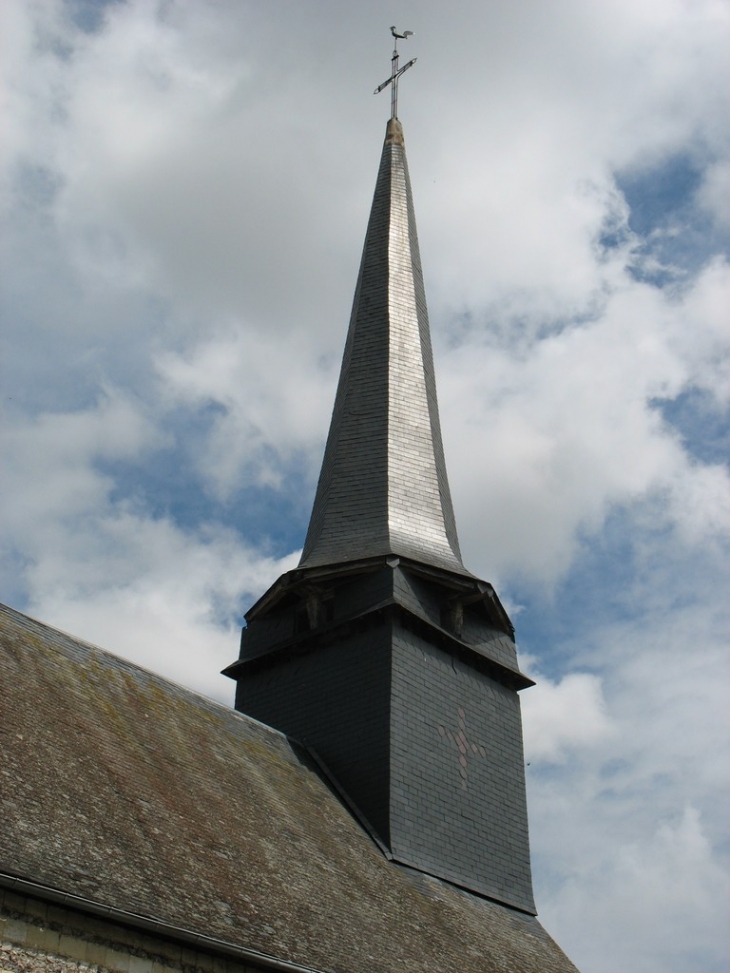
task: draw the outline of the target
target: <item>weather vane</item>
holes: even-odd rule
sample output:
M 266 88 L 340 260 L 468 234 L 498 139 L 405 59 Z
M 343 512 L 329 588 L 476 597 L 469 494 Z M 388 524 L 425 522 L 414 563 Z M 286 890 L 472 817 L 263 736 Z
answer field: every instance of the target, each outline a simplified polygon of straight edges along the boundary
M 407 38 L 413 35 L 413 32 L 407 30 L 402 33 L 398 33 L 395 26 L 390 26 L 391 33 L 394 38 L 394 48 L 391 60 L 392 68 L 390 77 L 375 89 L 374 94 L 378 94 L 389 85 L 392 85 L 391 94 L 391 118 L 397 118 L 397 106 L 398 80 L 402 74 L 415 64 L 417 59 L 415 57 L 399 69 L 399 56 L 397 46 L 398 39 L 407 40 Z

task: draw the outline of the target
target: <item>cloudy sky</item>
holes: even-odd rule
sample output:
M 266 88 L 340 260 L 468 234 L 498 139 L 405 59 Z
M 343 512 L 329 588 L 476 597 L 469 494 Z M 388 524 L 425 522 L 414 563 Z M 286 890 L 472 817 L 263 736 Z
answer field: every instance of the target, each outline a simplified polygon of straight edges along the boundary
M 728 680 L 730 320 L 730 4 L 725 0 L 429 0 L 361 3 L 230 0 L 4 0 L 2 6 L 3 126 L 1 183 L 4 452 L 2 599 L 13 606 L 228 703 L 234 686 L 216 673 L 235 658 L 242 614 L 277 575 L 297 563 L 319 468 L 390 99 L 371 90 L 389 74 L 390 23 L 415 31 L 404 52 L 419 59 L 401 85 L 401 101 L 432 322 L 447 459 L 466 566 L 495 584 L 516 625 L 523 666 L 540 684 L 523 695 L 536 893 L 542 921 L 584 973 L 719 973 L 728 963 Z

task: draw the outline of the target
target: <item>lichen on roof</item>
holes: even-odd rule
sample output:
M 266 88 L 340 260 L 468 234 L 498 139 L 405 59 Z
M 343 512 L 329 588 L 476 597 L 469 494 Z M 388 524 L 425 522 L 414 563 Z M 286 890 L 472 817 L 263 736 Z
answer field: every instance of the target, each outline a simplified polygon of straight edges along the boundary
M 389 863 L 322 778 L 304 750 L 278 732 L 118 658 L 4 607 L 0 609 L 0 668 L 3 697 L 0 720 L 3 755 L 0 795 L 0 870 L 69 893 L 297 963 L 340 973 L 448 973 L 529 973 L 566 973 L 576 970 L 535 919 Z

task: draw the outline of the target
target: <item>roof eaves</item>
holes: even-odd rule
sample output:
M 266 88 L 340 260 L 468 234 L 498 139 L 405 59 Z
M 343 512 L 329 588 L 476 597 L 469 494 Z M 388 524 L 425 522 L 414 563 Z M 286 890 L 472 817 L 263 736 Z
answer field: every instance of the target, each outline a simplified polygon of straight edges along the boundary
M 40 900 L 64 906 L 77 911 L 109 919 L 129 927 L 154 933 L 214 953 L 258 965 L 261 969 L 275 973 L 334 973 L 294 963 L 246 947 L 167 923 L 154 917 L 136 914 L 77 895 L 37 883 L 22 877 L 0 872 L 0 888 L 20 893 Z

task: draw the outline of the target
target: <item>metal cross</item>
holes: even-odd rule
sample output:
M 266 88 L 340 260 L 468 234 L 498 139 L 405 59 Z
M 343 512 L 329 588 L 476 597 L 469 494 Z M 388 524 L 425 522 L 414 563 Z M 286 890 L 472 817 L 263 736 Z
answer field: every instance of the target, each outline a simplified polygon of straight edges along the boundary
M 481 744 L 471 743 L 466 734 L 466 722 L 464 710 L 460 705 L 457 709 L 459 730 L 456 735 L 442 725 L 437 726 L 440 737 L 447 739 L 459 749 L 459 773 L 462 779 L 461 786 L 465 791 L 468 787 L 468 758 L 470 754 L 486 758 L 487 754 L 486 748 Z
M 397 108 L 398 80 L 402 74 L 414 65 L 417 59 L 415 57 L 399 69 L 399 56 L 397 46 L 398 39 L 407 40 L 408 37 L 413 35 L 413 31 L 405 31 L 402 33 L 398 33 L 395 26 L 390 26 L 391 33 L 394 38 L 394 48 L 391 60 L 392 69 L 390 77 L 375 89 L 374 94 L 378 94 L 388 86 L 392 84 L 391 95 L 391 118 L 397 118 Z

